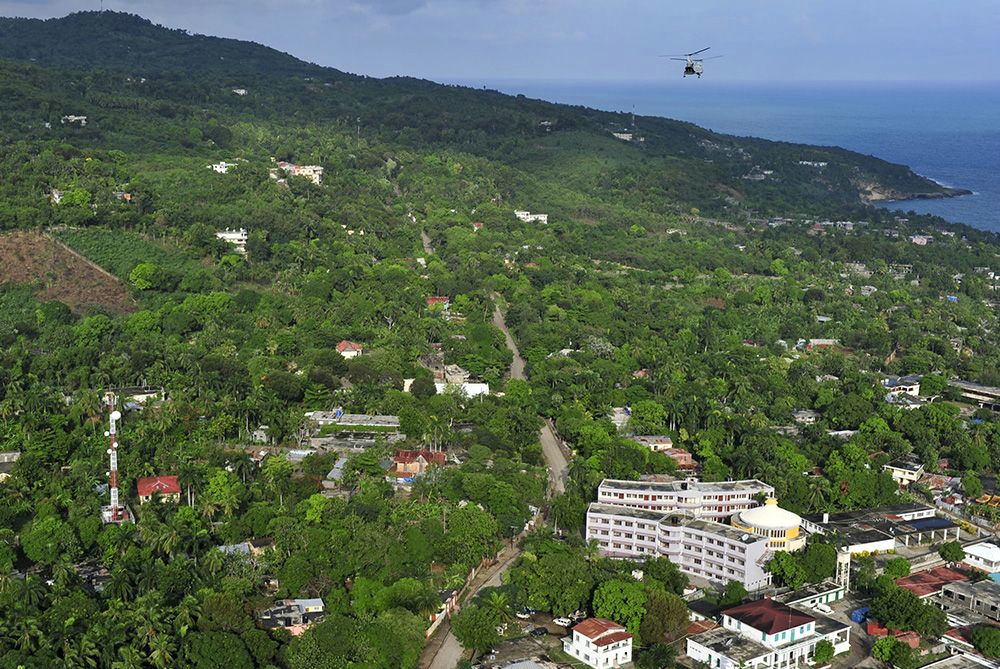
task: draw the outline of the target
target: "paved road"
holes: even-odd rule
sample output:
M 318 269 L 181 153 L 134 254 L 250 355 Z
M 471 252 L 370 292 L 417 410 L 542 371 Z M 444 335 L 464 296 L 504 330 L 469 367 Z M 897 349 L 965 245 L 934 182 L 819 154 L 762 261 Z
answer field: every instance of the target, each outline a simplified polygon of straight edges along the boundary
M 425 648 L 419 665 L 425 669 L 454 669 L 463 655 L 464 650 L 451 631 L 450 621 L 446 621 Z M 564 491 L 568 465 L 566 456 L 561 447 L 550 421 L 546 420 L 540 430 L 539 437 L 549 474 L 548 498 Z M 501 577 L 521 553 L 520 546 L 516 543 L 501 552 L 500 559 L 496 565 L 480 573 L 473 582 L 466 597 L 466 602 L 484 587 L 497 587 L 501 585 Z M 504 317 L 498 306 L 494 307 L 493 324 L 504 333 L 507 346 L 513 355 L 509 378 L 526 380 L 525 363 L 506 325 Z M 422 231 L 425 249 L 429 254 L 429 238 Z
M 425 648 L 420 661 L 420 666 L 428 669 L 455 669 L 460 659 L 467 653 L 452 632 L 449 619 L 442 623 L 441 627 Z M 467 600 L 486 587 L 499 587 L 501 583 L 501 577 L 513 563 L 520 554 L 520 547 L 516 544 L 512 547 L 507 547 L 501 552 L 498 562 L 492 566 L 481 571 L 472 582 Z

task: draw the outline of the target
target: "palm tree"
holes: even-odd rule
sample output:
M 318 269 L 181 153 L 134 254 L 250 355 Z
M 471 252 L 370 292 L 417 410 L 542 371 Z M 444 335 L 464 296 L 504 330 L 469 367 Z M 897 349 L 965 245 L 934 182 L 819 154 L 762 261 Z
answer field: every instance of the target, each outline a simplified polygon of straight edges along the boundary
M 149 658 L 157 669 L 163 669 L 173 665 L 175 647 L 169 636 L 162 634 L 158 634 L 149 641 L 150 650 Z
M 496 613 L 501 622 L 510 622 L 513 618 L 509 599 L 506 593 L 496 589 L 492 589 L 488 594 L 483 604 L 485 608 Z

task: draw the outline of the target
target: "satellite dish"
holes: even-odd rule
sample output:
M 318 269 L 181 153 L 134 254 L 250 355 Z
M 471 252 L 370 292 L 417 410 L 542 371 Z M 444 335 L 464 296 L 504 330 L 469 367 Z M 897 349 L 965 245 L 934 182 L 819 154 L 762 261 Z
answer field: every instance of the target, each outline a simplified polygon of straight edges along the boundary
M 116 421 L 120 419 L 121 415 L 120 411 L 115 410 L 111 413 L 110 417 L 111 419 Z

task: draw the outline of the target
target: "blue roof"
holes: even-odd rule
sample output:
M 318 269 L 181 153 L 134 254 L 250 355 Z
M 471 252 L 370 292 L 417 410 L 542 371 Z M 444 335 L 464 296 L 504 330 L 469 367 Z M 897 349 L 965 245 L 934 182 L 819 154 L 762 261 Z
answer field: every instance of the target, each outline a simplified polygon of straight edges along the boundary
M 917 530 L 924 530 L 941 529 L 953 527 L 954 523 L 950 519 L 946 518 L 930 517 L 932 518 L 925 518 L 909 521 L 908 524 Z

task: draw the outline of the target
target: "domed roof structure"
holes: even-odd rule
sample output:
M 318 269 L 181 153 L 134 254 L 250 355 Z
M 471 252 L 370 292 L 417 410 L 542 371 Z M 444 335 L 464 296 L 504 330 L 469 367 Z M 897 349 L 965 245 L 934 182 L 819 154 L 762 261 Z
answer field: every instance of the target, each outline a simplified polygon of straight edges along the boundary
M 775 498 L 769 498 L 764 505 L 737 513 L 738 524 L 761 530 L 791 530 L 799 527 L 801 523 L 801 517 L 794 513 L 779 507 Z

